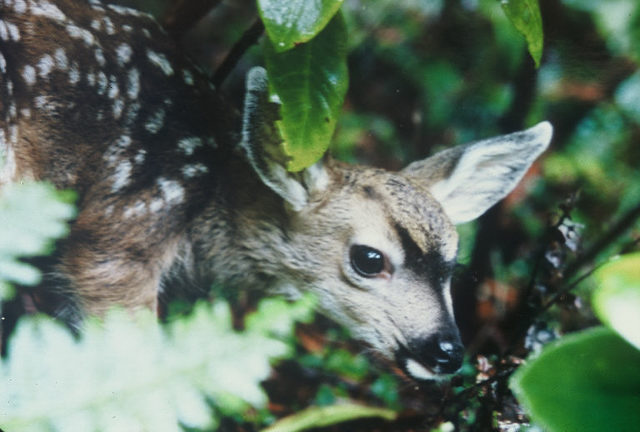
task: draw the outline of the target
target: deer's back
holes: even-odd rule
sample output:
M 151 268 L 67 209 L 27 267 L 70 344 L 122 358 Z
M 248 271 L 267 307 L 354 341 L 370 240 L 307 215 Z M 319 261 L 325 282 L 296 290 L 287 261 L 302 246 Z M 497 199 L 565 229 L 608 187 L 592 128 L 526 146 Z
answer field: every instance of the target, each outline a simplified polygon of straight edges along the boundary
M 215 131 L 224 130 L 216 96 L 204 78 L 185 60 L 172 41 L 152 18 L 134 10 L 92 1 L 89 5 L 82 2 L 59 0 L 54 3 L 43 1 L 0 0 L 0 151 L 5 161 L 0 173 L 0 184 L 27 178 L 51 180 L 58 187 L 77 189 L 81 196 L 97 195 L 104 199 L 143 194 L 155 194 L 157 199 L 167 201 L 187 200 L 186 195 L 200 190 L 194 186 L 213 179 L 212 172 L 220 157 L 216 149 L 220 138 Z M 154 206 L 151 197 L 145 207 Z

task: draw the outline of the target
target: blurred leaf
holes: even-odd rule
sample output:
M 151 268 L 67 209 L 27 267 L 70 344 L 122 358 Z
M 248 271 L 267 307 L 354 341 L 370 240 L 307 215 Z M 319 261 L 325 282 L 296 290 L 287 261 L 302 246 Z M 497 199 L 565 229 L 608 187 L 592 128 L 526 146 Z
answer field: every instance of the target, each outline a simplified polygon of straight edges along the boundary
M 398 381 L 392 374 L 383 374 L 371 384 L 370 388 L 372 393 L 373 393 L 384 402 L 389 408 L 397 410 L 401 408 L 400 399 L 398 391 Z
M 539 66 L 542 55 L 543 47 L 543 37 L 542 20 L 538 0 L 502 0 L 501 5 L 507 16 L 514 26 L 527 40 L 529 52 L 534 60 L 537 67 Z
M 637 348 L 640 349 L 640 253 L 635 253 L 623 257 L 602 267 L 594 274 L 598 282 L 599 286 L 594 293 L 592 301 L 595 311 L 600 319 Z
M 324 367 L 328 370 L 352 379 L 359 380 L 363 378 L 369 371 L 370 367 L 369 363 L 365 357 L 360 355 L 355 355 L 344 349 L 336 349 L 327 356 Z
M 299 44 L 308 42 L 318 34 L 329 22 L 340 8 L 343 0 L 321 0 L 317 1 L 295 0 L 258 0 L 258 9 L 268 35 L 276 52 L 282 52 L 290 49 Z
M 258 332 L 269 332 L 269 335 L 284 338 L 291 336 L 294 322 L 303 322 L 307 323 L 312 320 L 316 301 L 312 295 L 308 294 L 293 304 L 282 298 L 265 298 L 259 303 L 257 311 L 246 318 L 246 329 Z
M 540 355 L 519 368 L 510 381 L 510 386 L 519 400 L 528 410 L 534 420 L 550 432 L 635 431 L 640 420 L 640 352 L 607 328 L 600 327 L 565 337 L 557 343 L 547 346 Z
M 361 418 L 378 417 L 390 421 L 395 419 L 397 415 L 394 411 L 387 409 L 360 405 L 358 404 L 349 403 L 347 404 L 336 405 L 325 407 L 311 407 L 290 416 L 283 418 L 268 428 L 263 430 L 263 432 L 296 432 L 316 428 L 330 426 L 336 424 Z
M 221 413 L 243 413 L 249 405 L 264 406 L 267 400 L 259 384 L 271 373 L 269 359 L 284 356 L 289 350 L 288 345 L 264 334 L 283 332 L 282 320 L 293 323 L 292 316 L 299 314 L 300 305 L 277 309 L 280 315 L 275 320 L 261 319 L 266 328 L 253 327 L 241 333 L 232 331 L 230 311 L 226 303 L 217 303 L 213 306 L 203 303 L 196 306 L 193 314 L 169 324 L 165 333 L 157 323 L 154 315 L 147 312 L 137 315 L 135 320 L 122 311 L 109 314 L 103 322 L 90 322 L 79 341 L 51 319 L 40 317 L 22 318 L 10 341 L 8 357 L 0 366 L 0 425 L 6 431 L 123 431 L 127 430 L 182 431 L 180 424 L 191 428 L 214 427 L 216 419 L 203 396 L 209 397 Z M 276 328 L 267 327 L 273 322 Z
M 75 194 L 68 191 L 59 191 L 49 184 L 41 183 L 22 183 L 6 185 L 0 195 L 0 280 L 27 285 L 36 285 L 40 280 L 40 272 L 32 266 L 19 262 L 18 258 L 47 254 L 51 251 L 55 239 L 62 237 L 68 233 L 67 221 L 74 216 L 75 212 L 72 204 L 75 199 Z
M 291 171 L 299 171 L 311 165 L 321 157 L 328 147 L 335 128 L 336 121 L 341 110 L 348 84 L 348 74 L 346 62 L 346 28 L 342 16 L 339 12 L 320 34 L 310 41 L 286 52 L 278 53 L 270 41 L 265 41 L 265 56 L 271 93 L 281 104 L 280 112 L 282 119 L 279 125 L 284 142 L 285 153 L 291 157 L 287 168 Z

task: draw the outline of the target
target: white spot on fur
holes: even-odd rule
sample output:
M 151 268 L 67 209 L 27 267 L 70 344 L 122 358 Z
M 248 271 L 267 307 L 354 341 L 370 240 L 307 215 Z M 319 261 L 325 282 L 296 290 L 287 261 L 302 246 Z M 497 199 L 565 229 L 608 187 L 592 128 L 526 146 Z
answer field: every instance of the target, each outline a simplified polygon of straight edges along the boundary
M 15 119 L 17 116 L 17 108 L 14 102 L 12 102 L 9 107 L 9 111 L 8 113 L 10 118 Z
M 0 19 L 0 39 L 7 41 L 9 40 L 9 34 L 8 29 L 4 20 Z
M 91 46 L 95 43 L 95 39 L 93 35 L 87 30 L 79 27 L 73 24 L 67 24 L 66 29 L 67 33 L 73 38 L 82 40 L 87 46 Z
M 93 72 L 89 72 L 86 77 L 87 79 L 87 84 L 92 87 L 95 86 L 96 80 L 95 75 Z
M 23 69 L 22 76 L 27 84 L 31 85 L 35 84 L 36 80 L 36 71 L 34 67 L 30 65 L 26 65 Z
M 135 204 L 126 208 L 123 214 L 124 217 L 127 218 L 138 216 L 143 216 L 147 211 L 147 205 L 143 200 L 138 200 Z
M 159 108 L 155 113 L 150 116 L 145 124 L 145 129 L 151 133 L 154 134 L 161 130 L 164 124 L 165 112 L 164 108 Z
M 9 128 L 9 139 L 12 144 L 17 144 L 18 140 L 18 129 L 17 125 L 11 125 Z
M 94 19 L 95 20 L 92 20 L 90 25 L 94 30 L 99 31 L 101 30 L 101 24 L 98 20 Z
M 124 24 L 126 25 L 122 25 L 122 30 L 126 32 L 130 32 L 134 30 L 133 29 L 130 25 Z
M 164 205 L 164 200 L 160 198 L 156 198 L 150 203 L 149 208 L 154 213 L 159 211 Z
M 113 75 L 109 76 L 108 92 L 107 96 L 111 99 L 115 99 L 119 94 L 119 87 L 117 82 L 117 78 Z
M 127 111 L 126 116 L 125 122 L 126 126 L 130 126 L 134 124 L 137 120 L 138 116 L 138 114 L 141 108 L 140 104 L 136 102 L 137 103 L 131 103 Z
M 63 71 L 67 70 L 69 66 L 68 59 L 65 52 L 64 48 L 57 48 L 54 53 L 55 63 L 57 68 Z
M 0 73 L 6 73 L 6 67 L 7 65 L 5 57 L 0 52 Z
M 134 160 L 135 164 L 140 165 L 143 163 L 146 157 L 146 153 L 148 152 L 144 149 L 140 149 L 136 154 L 134 157 Z
M 14 24 L 0 19 L 0 38 L 6 41 L 11 40 L 16 42 L 20 40 L 20 33 L 18 27 Z
M 129 185 L 130 181 L 130 177 L 132 169 L 131 163 L 127 160 L 122 160 L 117 166 L 114 173 L 114 180 L 112 186 L 112 192 L 117 192 Z
M 24 0 L 15 0 L 13 6 L 14 11 L 19 14 L 22 14 L 26 12 L 27 5 L 26 4 Z
M 73 85 L 77 84 L 80 81 L 81 77 L 78 64 L 74 61 L 69 69 L 69 83 Z
M 105 66 L 106 62 L 102 49 L 98 47 L 94 51 L 94 55 L 96 60 L 100 66 Z
M 184 190 L 180 183 L 174 180 L 169 180 L 161 177 L 157 180 L 158 186 L 159 186 L 165 202 L 171 204 L 177 204 L 183 201 L 184 197 Z
M 102 18 L 105 26 L 105 30 L 108 35 L 114 35 L 116 32 L 115 26 L 109 17 L 106 16 Z
M 33 15 L 41 16 L 58 21 L 66 21 L 66 16 L 58 7 L 51 3 L 45 1 L 41 1 L 33 0 L 30 5 L 30 13 Z
M 10 182 L 15 178 L 17 168 L 15 160 L 15 155 L 13 149 L 7 145 L 4 129 L 0 129 L 0 184 L 5 184 Z
M 124 109 L 125 104 L 123 100 L 121 98 L 117 98 L 114 102 L 113 107 L 113 114 L 115 119 L 119 119 L 121 116 Z
M 197 137 L 190 137 L 181 139 L 178 143 L 178 147 L 184 154 L 188 156 L 193 154 L 195 150 L 203 144 L 201 139 Z
M 28 108 L 22 108 L 20 111 L 21 116 L 27 119 L 31 118 L 31 110 Z
M 152 50 L 148 49 L 146 53 L 148 58 L 152 63 L 160 68 L 166 76 L 170 76 L 174 74 L 174 71 L 170 63 L 166 57 L 162 53 L 158 53 Z
M 131 99 L 137 99 L 139 94 L 140 88 L 140 73 L 137 68 L 133 68 L 128 72 L 127 79 L 127 96 Z
M 130 45 L 126 43 L 121 43 L 116 49 L 117 61 L 120 66 L 125 66 L 131 59 L 133 51 Z
M 135 9 L 134 9 L 127 7 L 116 5 L 109 4 L 107 7 L 117 13 L 121 15 L 143 16 L 147 16 L 147 15 Z
M 183 175 L 186 179 L 190 179 L 200 175 L 206 174 L 208 172 L 208 168 L 204 164 L 198 163 L 190 164 L 183 166 L 181 170 Z
M 34 103 L 35 107 L 39 109 L 43 109 L 47 104 L 48 100 L 47 96 L 43 95 L 42 95 L 34 98 Z
M 98 84 L 97 92 L 99 95 L 103 95 L 107 91 L 108 85 L 108 80 L 106 75 L 104 72 L 100 71 L 97 78 L 97 86 Z
M 49 54 L 45 54 L 39 60 L 37 65 L 38 73 L 41 78 L 47 78 L 55 66 L 53 58 Z
M 104 158 L 108 163 L 109 165 L 113 167 L 117 166 L 123 157 L 123 153 L 130 145 L 132 141 L 129 135 L 121 135 L 107 150 L 105 153 Z
M 192 74 L 189 70 L 185 69 L 182 71 L 183 75 L 183 79 L 186 84 L 191 86 L 194 85 L 194 78 Z

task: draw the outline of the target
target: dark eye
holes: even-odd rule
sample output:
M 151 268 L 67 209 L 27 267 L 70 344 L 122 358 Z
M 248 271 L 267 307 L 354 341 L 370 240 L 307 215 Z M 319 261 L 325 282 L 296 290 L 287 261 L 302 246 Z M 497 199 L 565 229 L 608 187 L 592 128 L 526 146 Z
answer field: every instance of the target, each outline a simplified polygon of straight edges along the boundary
M 355 245 L 351 247 L 350 254 L 351 265 L 356 272 L 362 276 L 367 277 L 373 277 L 382 272 L 385 268 L 385 259 L 383 254 L 379 251 L 367 246 Z

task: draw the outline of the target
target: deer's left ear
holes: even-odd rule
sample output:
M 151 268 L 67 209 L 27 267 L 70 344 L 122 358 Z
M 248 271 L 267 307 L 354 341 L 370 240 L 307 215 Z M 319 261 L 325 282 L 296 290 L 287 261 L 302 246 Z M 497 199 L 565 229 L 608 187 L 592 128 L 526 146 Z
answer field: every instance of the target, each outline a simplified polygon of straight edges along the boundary
M 509 193 L 517 185 L 536 158 L 548 147 L 552 136 L 552 125 L 547 122 L 543 122 L 527 130 L 497 137 L 446 150 L 424 160 L 415 162 L 406 167 L 402 172 L 406 175 L 428 187 L 431 193 L 441 204 L 444 210 L 454 224 L 459 224 L 475 219 Z
M 330 181 L 325 165 L 325 159 L 322 159 L 312 166 L 298 173 L 287 172 L 286 165 L 287 157 L 282 150 L 282 139 L 276 123 L 280 119 L 278 102 L 269 99 L 267 72 L 261 67 L 252 68 L 247 77 L 245 102 L 244 106 L 242 140 L 240 144 L 244 151 L 249 162 L 264 184 L 278 194 L 295 211 L 302 210 L 308 203 L 311 194 L 325 189 Z

